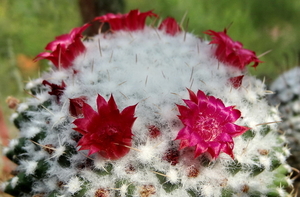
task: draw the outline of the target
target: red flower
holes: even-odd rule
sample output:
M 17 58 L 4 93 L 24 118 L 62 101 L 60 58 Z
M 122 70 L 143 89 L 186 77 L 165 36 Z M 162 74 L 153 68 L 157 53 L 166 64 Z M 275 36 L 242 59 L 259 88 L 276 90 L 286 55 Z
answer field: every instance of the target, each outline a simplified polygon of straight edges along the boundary
M 177 33 L 181 31 L 181 30 L 178 24 L 174 18 L 169 17 L 165 19 L 160 25 L 158 29 L 160 30 L 164 30 L 167 34 L 169 34 L 173 36 L 177 34 Z
M 177 105 L 180 115 L 178 116 L 184 125 L 184 126 L 179 132 L 175 140 L 181 140 L 180 145 L 180 149 L 187 147 L 191 147 L 195 146 L 195 158 L 206 152 L 210 154 L 213 159 L 217 158 L 221 151 L 229 155 L 233 158 L 233 153 L 234 143 L 232 138 L 242 134 L 249 129 L 249 128 L 233 124 L 241 115 L 240 111 L 234 108 L 234 106 L 225 107 L 221 100 L 212 96 L 208 96 L 198 89 L 197 95 L 189 89 L 190 100 L 184 100 L 187 106 Z
M 126 108 L 120 113 L 114 99 L 112 95 L 107 103 L 102 96 L 98 95 L 97 100 L 97 106 L 98 112 L 95 112 L 89 104 L 83 103 L 83 107 L 82 109 L 84 118 L 75 119 L 74 124 L 78 127 L 73 129 L 80 132 L 83 136 L 78 143 L 78 146 L 81 146 L 79 150 L 89 150 L 89 155 L 97 152 L 104 157 L 108 159 L 114 160 L 122 157 L 128 153 L 130 149 L 125 146 L 131 146 L 132 142 L 131 141 L 132 133 L 131 129 L 133 124 L 135 120 L 134 113 L 136 105 L 130 106 Z
M 111 30 L 116 31 L 122 30 L 131 31 L 140 30 L 144 29 L 146 19 L 148 16 L 153 17 L 151 16 L 157 17 L 159 16 L 151 11 L 140 13 L 140 11 L 138 10 L 133 10 L 126 14 L 112 14 L 110 13 L 103 16 L 97 17 L 93 21 L 108 22 L 110 25 Z
M 229 80 L 233 87 L 237 89 L 238 88 L 241 86 L 244 75 L 242 75 L 235 77 L 231 77 Z
M 87 97 L 83 96 L 80 97 L 72 99 L 68 99 L 70 100 L 69 111 L 72 116 L 77 117 L 81 116 L 83 114 L 82 110 L 84 102 L 87 100 Z
M 215 54 L 217 57 L 219 61 L 223 62 L 241 69 L 244 69 L 246 65 L 251 64 L 249 63 L 254 62 L 255 63 L 251 66 L 253 67 L 257 67 L 259 63 L 263 62 L 259 60 L 256 55 L 255 52 L 247 49 L 242 48 L 243 46 L 240 42 L 236 41 L 234 41 L 226 34 L 226 30 L 225 28 L 224 32 L 217 32 L 210 30 L 206 31 L 205 33 L 212 36 L 213 40 L 209 43 L 218 45 Z
M 57 85 L 49 82 L 45 80 L 43 80 L 42 84 L 45 85 L 46 85 L 50 86 L 51 90 L 52 91 L 47 92 L 51 95 L 52 95 L 56 96 L 58 103 L 62 94 L 63 96 L 63 93 L 65 89 L 66 86 L 63 80 L 62 85 Z
M 48 43 L 45 49 L 50 51 L 52 52 L 43 52 L 37 55 L 34 59 L 36 61 L 42 59 L 47 59 L 51 61 L 56 67 L 60 67 L 67 68 L 71 66 L 72 65 L 72 61 L 80 54 L 85 51 L 85 47 L 80 39 L 84 36 L 82 36 L 82 32 L 91 24 L 85 24 L 84 26 L 75 28 L 71 30 L 70 34 L 66 34 L 56 37 L 56 40 L 52 41 L 53 42 Z

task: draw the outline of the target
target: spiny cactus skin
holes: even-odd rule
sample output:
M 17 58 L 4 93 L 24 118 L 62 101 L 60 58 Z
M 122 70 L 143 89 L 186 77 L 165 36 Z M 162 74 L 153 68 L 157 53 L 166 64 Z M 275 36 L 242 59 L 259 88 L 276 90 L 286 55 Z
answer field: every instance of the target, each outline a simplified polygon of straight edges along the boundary
M 147 16 L 159 17 L 150 11 L 143 13 L 135 10 L 125 15 L 116 15 L 110 14 L 94 19 L 110 23 L 112 32 L 103 34 L 81 41 L 81 31 L 89 25 L 78 28 L 48 44 L 46 48 L 49 52 L 40 53 L 36 59 L 49 59 L 53 64 L 53 69 L 46 73 L 39 79 L 29 82 L 26 87 L 34 97 L 19 105 L 12 119 L 20 131 L 20 138 L 11 140 L 10 146 L 5 149 L 6 156 L 18 165 L 16 176 L 2 184 L 2 190 L 15 196 L 47 196 L 51 197 L 86 196 L 106 197 L 111 196 L 172 197 L 199 196 L 289 196 L 284 188 L 291 185 L 291 180 L 286 175 L 290 170 L 284 159 L 290 154 L 285 146 L 285 138 L 279 132 L 276 124 L 265 124 L 280 120 L 276 108 L 268 105 L 265 99 L 265 86 L 261 81 L 247 75 L 244 67 L 252 61 L 256 67 L 260 61 L 251 50 L 243 49 L 241 43 L 232 41 L 225 32 L 206 32 L 219 37 L 210 43 L 182 30 L 173 18 L 166 18 L 158 28 L 143 25 Z
M 291 156 L 288 160 L 290 164 L 300 170 L 300 108 L 300 66 L 291 69 L 287 71 L 281 75 L 274 81 L 270 87 L 274 94 L 270 96 L 270 100 L 273 105 L 278 105 L 281 118 L 282 116 L 282 123 L 279 124 L 281 130 L 286 132 L 288 140 L 290 145 L 291 151 Z

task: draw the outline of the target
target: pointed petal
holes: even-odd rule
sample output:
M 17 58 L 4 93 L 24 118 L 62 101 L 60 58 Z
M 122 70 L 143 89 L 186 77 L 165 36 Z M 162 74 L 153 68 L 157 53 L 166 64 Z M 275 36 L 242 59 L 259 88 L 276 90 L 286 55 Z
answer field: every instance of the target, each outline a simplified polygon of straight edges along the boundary
M 140 11 L 138 10 L 132 10 L 128 13 L 123 15 L 124 14 L 114 14 L 110 13 L 100 17 L 96 17 L 94 20 L 102 22 L 106 22 L 110 24 L 110 26 L 111 30 L 116 31 L 123 30 L 132 31 L 144 29 L 146 18 L 154 16 L 155 17 L 159 17 L 151 11 L 140 13 Z
M 88 156 L 95 153 L 100 151 L 98 147 L 93 145 L 91 145 L 89 149 L 89 151 Z
M 110 111 L 110 112 L 115 111 L 117 111 L 119 114 L 119 111 L 113 96 L 112 94 L 108 102 L 108 107 Z
M 216 141 L 222 142 L 223 143 L 224 142 L 229 143 L 233 143 L 233 140 L 231 135 L 225 132 L 221 133 L 216 139 Z
M 184 100 L 186 99 L 183 100 L 190 109 L 190 110 L 194 111 L 192 110 L 197 110 L 198 108 L 198 104 L 190 100 Z
M 241 113 L 239 110 L 233 108 L 236 106 L 228 106 L 230 107 L 223 108 L 225 109 L 221 111 L 223 112 L 227 115 L 225 121 L 228 122 L 235 122 L 239 117 L 240 119 Z
M 181 140 L 179 150 L 183 149 L 184 148 L 189 147 L 189 141 L 187 140 Z
M 177 137 L 173 140 L 182 140 L 189 139 L 190 137 L 191 131 L 189 127 L 185 127 L 183 128 L 178 132 Z
M 83 103 L 82 111 L 83 111 L 84 118 L 80 118 L 75 120 L 73 123 L 74 124 L 78 127 L 78 129 L 82 130 L 86 132 L 87 132 L 92 129 L 95 129 L 97 126 L 97 124 L 93 124 L 93 121 L 94 123 L 98 116 L 98 115 L 92 108 L 92 107 L 85 103 Z
M 85 135 L 87 132 L 81 129 L 78 128 L 74 128 L 72 129 L 82 134 L 83 135 Z
M 233 143 L 225 143 L 222 145 L 221 152 L 223 152 L 227 154 L 233 159 L 234 159 L 233 151 L 234 145 Z
M 212 142 L 209 142 L 208 145 L 208 151 L 206 152 L 210 153 L 210 154 L 212 157 L 214 159 L 218 157 L 220 153 L 222 146 L 222 144 L 218 142 L 214 142 L 216 141 Z
M 198 103 L 202 102 L 206 103 L 208 99 L 204 92 L 200 90 L 198 90 L 197 95 L 197 97 Z
M 135 112 L 135 109 L 138 104 L 134 104 L 136 105 L 129 106 L 124 109 L 123 110 L 121 113 L 122 116 L 129 117 L 133 117 Z
M 197 104 L 198 104 L 198 99 L 195 93 L 189 89 L 187 88 L 189 94 L 190 100 Z
M 168 34 L 172 36 L 173 36 L 180 32 L 181 30 L 180 26 L 178 24 L 174 18 L 169 17 L 165 19 L 164 19 L 160 25 L 158 29 L 161 30 L 163 30 Z
M 98 116 L 97 112 L 95 112 L 93 108 L 91 106 L 84 102 L 82 106 L 82 108 L 83 114 L 85 119 L 87 119 L 91 120 Z
M 124 123 L 126 126 L 127 127 L 131 128 L 136 119 L 136 117 L 134 117 L 135 109 L 137 105 L 138 104 L 131 106 L 127 107 L 121 112 L 121 116 L 124 117 Z
M 195 146 L 195 145 L 204 143 L 203 139 L 199 134 L 195 132 L 191 132 L 190 134 L 189 143 L 190 141 L 190 146 Z
M 250 129 L 250 128 L 242 126 L 237 125 L 232 123 L 226 123 L 223 128 L 224 128 L 223 131 L 229 134 L 233 137 L 237 137 L 237 136 L 241 135 Z
M 179 111 L 181 115 L 178 116 L 181 121 L 182 121 L 184 125 L 192 127 L 193 126 L 193 122 L 195 122 L 189 117 L 194 117 L 192 116 L 191 115 L 191 111 L 190 109 L 186 107 L 181 105 L 177 105 Z
M 242 48 L 243 46 L 240 42 L 234 41 L 227 35 L 226 29 L 222 32 L 217 32 L 210 30 L 203 32 L 211 36 L 213 40 L 209 43 L 212 44 L 216 44 L 217 46 L 215 53 L 215 54 L 219 61 L 226 63 L 231 66 L 233 66 L 243 70 L 245 66 L 252 62 L 254 62 L 254 67 L 256 67 L 261 62 L 253 51 L 246 49 Z
M 102 114 L 107 114 L 109 113 L 109 109 L 108 104 L 104 98 L 100 95 L 98 93 L 97 100 L 97 107 L 99 115 Z
M 77 117 L 81 116 L 83 113 L 82 109 L 83 107 L 83 103 L 86 102 L 87 98 L 84 96 L 76 98 L 72 99 L 68 99 L 70 100 L 69 109 L 69 111 L 72 116 Z
M 205 153 L 208 149 L 208 144 L 206 142 L 202 142 L 204 143 L 198 144 L 196 145 L 194 157 L 195 158 L 199 157 L 201 154 Z
M 244 75 L 242 75 L 238 76 L 229 78 L 229 80 L 231 84 L 235 89 L 239 88 L 242 84 L 242 82 Z

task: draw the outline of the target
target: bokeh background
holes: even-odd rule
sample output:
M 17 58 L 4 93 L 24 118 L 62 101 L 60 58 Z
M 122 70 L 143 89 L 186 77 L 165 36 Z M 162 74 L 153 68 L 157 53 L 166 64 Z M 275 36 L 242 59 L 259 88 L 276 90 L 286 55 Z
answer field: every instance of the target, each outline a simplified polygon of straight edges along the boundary
M 265 78 L 269 85 L 279 74 L 288 69 L 298 65 L 300 50 L 300 0 L 252 0 L 246 1 L 238 0 L 97 0 L 102 2 L 114 3 L 116 7 L 112 6 L 112 10 L 118 12 L 127 12 L 132 9 L 138 9 L 142 11 L 153 10 L 162 17 L 172 16 L 180 22 L 185 15 L 185 28 L 201 37 L 206 38 L 204 31 L 209 29 L 217 31 L 221 31 L 225 28 L 230 26 L 228 33 L 234 40 L 241 41 L 245 47 L 254 51 L 259 55 L 271 50 L 271 52 L 260 58 L 265 62 L 259 65 L 256 69 L 249 67 L 249 72 L 261 79 Z M 18 134 L 8 120 L 9 114 L 14 112 L 7 107 L 5 101 L 8 96 L 12 95 L 22 100 L 27 95 L 24 91 L 24 84 L 31 78 L 37 77 L 48 66 L 46 61 L 35 62 L 31 61 L 37 54 L 43 51 L 47 43 L 53 40 L 55 36 L 68 33 L 72 28 L 83 25 L 83 19 L 81 12 L 85 3 L 96 0 L 0 0 L 0 132 L 3 144 L 7 144 L 7 138 L 14 137 Z M 0 183 L 4 175 L 0 170 Z M 4 164 L 0 159 L 0 169 Z M 9 131 L 8 136 L 5 131 Z

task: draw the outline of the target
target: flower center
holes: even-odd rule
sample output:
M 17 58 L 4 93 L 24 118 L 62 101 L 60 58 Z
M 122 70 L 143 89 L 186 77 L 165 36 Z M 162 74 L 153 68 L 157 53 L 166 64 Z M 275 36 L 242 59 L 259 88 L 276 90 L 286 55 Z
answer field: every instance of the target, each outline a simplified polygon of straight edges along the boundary
M 119 129 L 116 127 L 112 125 L 108 125 L 106 126 L 102 129 L 104 134 L 105 134 L 106 137 L 109 137 L 114 135 L 119 132 Z
M 200 113 L 196 119 L 196 122 L 194 127 L 194 131 L 195 131 L 202 137 L 204 141 L 213 141 L 221 132 L 221 130 L 219 128 L 219 122 L 215 121 L 217 120 L 212 117 L 206 116 L 204 116 Z

